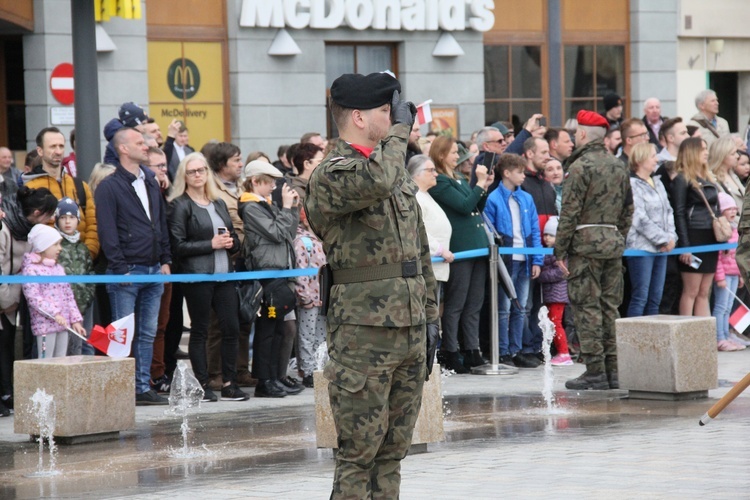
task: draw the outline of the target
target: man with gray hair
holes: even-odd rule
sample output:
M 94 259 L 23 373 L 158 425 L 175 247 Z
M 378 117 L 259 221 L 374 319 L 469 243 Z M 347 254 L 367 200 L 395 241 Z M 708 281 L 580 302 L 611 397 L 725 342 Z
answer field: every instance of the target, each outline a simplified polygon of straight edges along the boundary
M 659 141 L 659 135 L 660 129 L 665 119 L 661 114 L 661 103 L 659 99 L 655 97 L 647 98 L 644 104 L 644 115 L 642 120 L 647 128 L 649 135 L 649 141 L 656 146 L 657 152 L 661 150 L 662 146 Z
M 692 117 L 688 125 L 693 125 L 699 128 L 701 137 L 704 139 L 709 147 L 717 139 L 729 135 L 730 133 L 728 122 L 724 119 L 718 116 L 719 108 L 719 101 L 716 94 L 713 90 L 707 89 L 698 93 L 695 99 L 695 104 L 699 112 Z

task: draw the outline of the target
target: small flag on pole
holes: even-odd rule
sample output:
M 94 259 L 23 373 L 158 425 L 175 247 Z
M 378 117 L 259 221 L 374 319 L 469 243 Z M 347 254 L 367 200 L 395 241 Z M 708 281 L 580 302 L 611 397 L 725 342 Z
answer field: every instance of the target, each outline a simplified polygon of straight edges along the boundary
M 431 107 L 432 100 L 430 99 L 417 106 L 417 121 L 420 126 L 432 122 L 432 118 Z
M 129 356 L 134 335 L 134 313 L 130 314 L 112 323 L 105 328 L 98 325 L 94 326 L 88 339 L 90 344 L 111 357 L 120 358 Z
M 729 320 L 730 325 L 739 333 L 743 333 L 750 325 L 750 310 L 742 303 L 730 317 Z

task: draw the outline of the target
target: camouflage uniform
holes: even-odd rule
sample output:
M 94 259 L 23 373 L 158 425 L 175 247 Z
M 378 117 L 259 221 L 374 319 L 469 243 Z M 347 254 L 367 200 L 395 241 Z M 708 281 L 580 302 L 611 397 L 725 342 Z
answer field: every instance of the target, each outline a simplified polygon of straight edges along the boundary
M 437 321 L 438 314 L 434 298 L 435 282 L 431 266 L 428 242 L 416 196 L 418 189 L 403 167 L 410 126 L 397 123 L 367 159 L 343 140 L 315 170 L 309 182 L 305 206 L 311 226 L 321 239 L 334 276 L 327 319 L 327 340 L 330 359 L 323 372 L 330 382 L 329 395 L 338 437 L 338 446 L 332 498 L 398 498 L 400 485 L 400 461 L 406 456 L 421 403 L 422 388 L 425 378 L 425 324 Z M 364 274 L 391 267 L 401 273 L 402 262 L 412 261 L 413 277 L 380 278 Z M 340 271 L 356 269 L 354 279 L 342 285 Z
M 588 371 L 596 373 L 616 372 L 617 366 L 615 320 L 619 317 L 618 308 L 623 298 L 623 272 L 622 259 L 627 235 L 632 223 L 633 203 L 628 171 L 622 165 L 621 161 L 608 153 L 602 141 L 593 141 L 578 149 L 571 158 L 569 173 L 564 185 L 560 219 L 554 253 L 559 263 L 568 260 L 568 292 L 573 311 L 583 357 Z
M 739 238 L 735 258 L 743 280 L 748 290 L 750 290 L 750 189 L 746 189 L 741 205 L 741 212 L 738 227 Z

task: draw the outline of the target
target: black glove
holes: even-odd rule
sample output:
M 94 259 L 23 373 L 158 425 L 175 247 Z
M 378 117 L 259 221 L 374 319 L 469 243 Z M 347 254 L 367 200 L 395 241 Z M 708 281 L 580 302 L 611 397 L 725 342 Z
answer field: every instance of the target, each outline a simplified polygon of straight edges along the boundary
M 439 327 L 437 323 L 428 323 L 426 329 L 426 380 L 429 380 L 429 377 L 432 371 L 434 361 L 439 340 Z
M 393 125 L 402 123 L 412 126 L 414 122 L 417 110 L 415 105 L 409 101 L 401 101 L 399 92 L 396 90 L 393 94 L 391 106 L 391 116 Z

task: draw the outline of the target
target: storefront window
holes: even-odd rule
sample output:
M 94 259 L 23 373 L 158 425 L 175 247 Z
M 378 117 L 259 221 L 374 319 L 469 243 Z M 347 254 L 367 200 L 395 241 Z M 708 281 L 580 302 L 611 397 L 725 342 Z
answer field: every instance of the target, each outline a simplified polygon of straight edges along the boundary
M 525 46 L 488 45 L 484 47 L 485 83 L 485 121 L 488 125 L 497 121 L 511 121 L 516 128 L 531 115 L 542 111 L 542 89 L 541 46 Z
M 368 74 L 388 70 L 398 76 L 397 65 L 397 55 L 396 46 L 391 44 L 364 44 L 342 43 L 331 43 L 326 45 L 325 59 L 326 63 L 326 96 L 330 96 L 330 87 L 334 80 L 344 73 L 351 73 Z M 338 137 L 338 132 L 328 112 L 327 117 L 327 136 L 331 138 Z
M 564 51 L 564 81 L 565 85 L 564 94 L 566 118 L 574 118 L 580 109 L 595 109 L 599 112 L 603 112 L 603 97 L 610 92 L 625 97 L 625 47 L 621 45 L 566 45 Z

